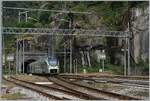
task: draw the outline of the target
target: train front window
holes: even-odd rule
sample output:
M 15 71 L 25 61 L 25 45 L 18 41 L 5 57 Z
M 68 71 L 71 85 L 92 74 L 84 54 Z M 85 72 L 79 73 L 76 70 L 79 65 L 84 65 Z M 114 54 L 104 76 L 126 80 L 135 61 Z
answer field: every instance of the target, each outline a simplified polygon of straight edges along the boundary
M 49 60 L 49 64 L 55 66 L 53 65 L 57 65 L 57 61 L 55 60 Z

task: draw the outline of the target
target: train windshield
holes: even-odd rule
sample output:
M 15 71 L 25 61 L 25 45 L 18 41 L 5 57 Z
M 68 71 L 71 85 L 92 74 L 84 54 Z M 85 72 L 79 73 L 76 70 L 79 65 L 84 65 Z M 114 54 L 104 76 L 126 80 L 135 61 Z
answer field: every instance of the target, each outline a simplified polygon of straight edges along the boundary
M 52 65 L 57 65 L 57 60 L 55 59 L 47 59 L 49 60 L 49 64 Z

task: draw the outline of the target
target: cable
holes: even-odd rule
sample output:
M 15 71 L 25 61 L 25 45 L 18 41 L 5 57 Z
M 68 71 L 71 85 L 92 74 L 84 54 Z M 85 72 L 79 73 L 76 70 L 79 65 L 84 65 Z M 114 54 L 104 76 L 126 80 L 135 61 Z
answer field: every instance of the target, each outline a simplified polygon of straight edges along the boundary
M 10 7 L 2 7 L 5 9 L 10 9 L 17 10 L 21 10 L 34 11 L 42 11 L 51 12 L 55 12 L 68 13 L 81 14 L 93 14 L 90 12 L 83 12 L 73 11 L 59 10 L 55 10 L 41 9 L 36 9 L 28 8 L 24 8 Z

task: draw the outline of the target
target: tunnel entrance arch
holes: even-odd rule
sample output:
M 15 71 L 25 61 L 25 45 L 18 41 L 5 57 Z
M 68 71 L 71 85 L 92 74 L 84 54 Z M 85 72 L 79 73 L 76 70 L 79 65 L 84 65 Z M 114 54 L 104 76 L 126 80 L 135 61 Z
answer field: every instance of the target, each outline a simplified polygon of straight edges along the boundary
M 21 66 L 21 73 L 25 72 L 24 73 L 28 73 L 28 69 L 29 69 L 28 67 L 30 63 L 35 62 L 36 61 L 36 59 L 28 59 L 28 60 L 24 61 L 24 68 L 23 68 L 23 62 Z M 23 70 L 24 69 L 24 70 Z

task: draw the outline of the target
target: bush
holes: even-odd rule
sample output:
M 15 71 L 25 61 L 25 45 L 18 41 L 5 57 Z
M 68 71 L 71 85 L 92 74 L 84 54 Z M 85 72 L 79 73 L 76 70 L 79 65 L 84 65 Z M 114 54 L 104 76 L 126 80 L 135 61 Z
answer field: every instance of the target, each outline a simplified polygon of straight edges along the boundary
M 105 71 L 110 72 L 116 74 L 118 74 L 123 75 L 124 71 L 123 73 L 123 67 L 117 65 L 109 64 L 105 64 L 104 67 L 104 71 L 107 72 Z M 79 72 L 82 72 L 83 74 L 83 70 L 86 69 L 87 73 L 98 72 L 100 71 L 98 70 L 103 68 L 102 67 L 100 64 L 95 65 L 97 66 L 88 67 L 84 66 L 86 67 L 81 67 L 79 68 Z
M 99 72 L 99 69 L 101 68 L 97 67 L 81 67 L 80 69 L 79 67 L 79 72 L 83 72 L 83 71 L 85 68 L 87 72 L 90 73 L 95 72 Z
M 141 74 L 145 74 L 148 75 L 149 73 L 149 65 L 148 60 L 147 58 L 145 62 L 142 58 L 139 58 L 138 62 L 139 60 L 139 62 L 136 66 L 137 68 L 141 70 Z
M 115 74 L 122 75 L 123 75 L 124 71 L 122 66 L 120 66 L 112 64 L 106 64 L 106 70 L 111 72 Z

